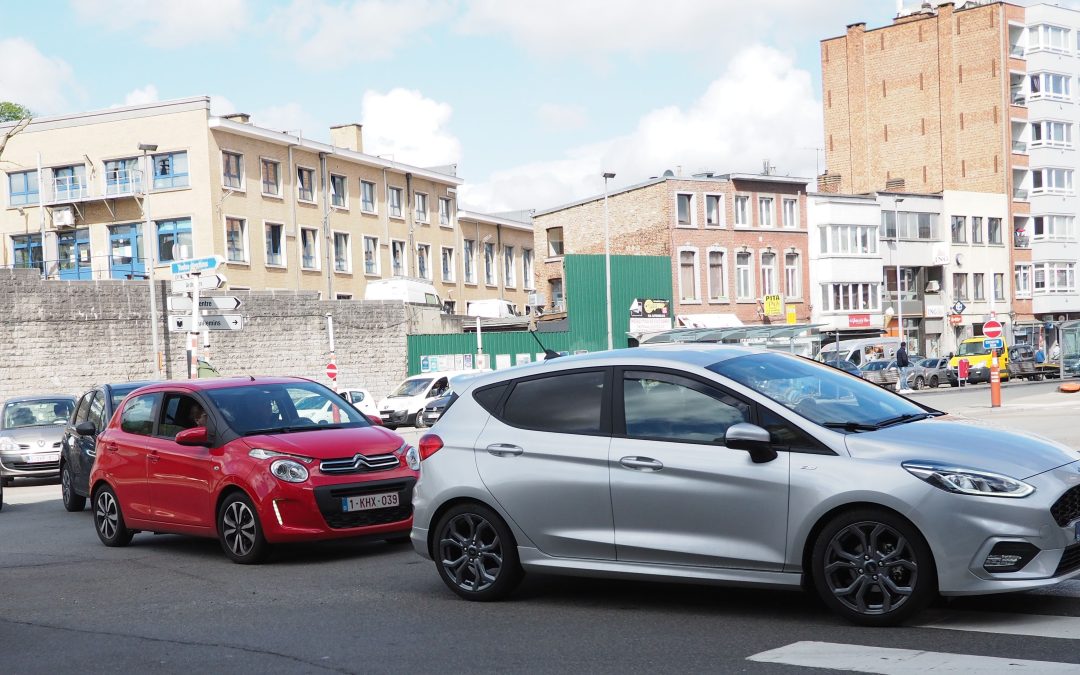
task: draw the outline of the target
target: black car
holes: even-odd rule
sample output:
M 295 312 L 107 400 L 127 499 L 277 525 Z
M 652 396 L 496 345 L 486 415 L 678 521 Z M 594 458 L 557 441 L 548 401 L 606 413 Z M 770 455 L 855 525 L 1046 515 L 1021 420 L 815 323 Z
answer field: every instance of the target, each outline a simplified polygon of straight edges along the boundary
M 89 495 L 89 478 L 95 455 L 96 435 L 107 425 L 113 413 L 126 396 L 136 389 L 155 382 L 143 381 L 100 385 L 86 392 L 79 400 L 66 426 L 61 444 L 60 472 L 63 503 L 67 511 L 76 512 L 82 510 Z
M 457 397 L 457 393 L 451 393 L 434 400 L 429 403 L 419 414 L 420 420 L 423 426 L 431 426 L 437 421 Z M 421 423 L 416 426 L 421 426 Z

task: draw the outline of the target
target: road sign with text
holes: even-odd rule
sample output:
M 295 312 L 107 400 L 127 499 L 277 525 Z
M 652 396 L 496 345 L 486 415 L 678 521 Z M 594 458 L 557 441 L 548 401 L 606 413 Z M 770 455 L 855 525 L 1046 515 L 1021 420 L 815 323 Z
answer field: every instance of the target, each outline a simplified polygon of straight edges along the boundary
M 1002 350 L 1004 346 L 1003 339 L 999 338 L 988 338 L 983 340 L 983 345 L 985 349 L 990 350 Z
M 226 282 L 226 278 L 218 274 L 213 275 L 201 276 L 194 278 L 173 280 L 170 285 L 171 292 L 174 294 L 181 294 L 193 292 L 197 284 L 198 290 L 213 290 L 219 288 Z
M 199 300 L 199 307 L 200 311 L 212 310 L 216 313 L 222 310 L 229 311 L 236 310 L 242 305 L 242 301 L 238 297 L 232 296 L 201 296 Z M 190 311 L 192 308 L 192 298 L 184 296 L 170 296 L 167 300 L 169 311 Z
M 201 258 L 171 262 L 170 269 L 173 276 L 186 274 L 206 272 L 216 270 L 220 265 L 224 263 L 224 259 L 218 255 Z
M 243 330 L 244 324 L 243 314 L 206 314 L 199 317 L 199 326 L 194 326 L 190 315 L 185 314 L 181 315 L 170 315 L 168 320 L 170 332 L 192 332 L 204 328 L 211 330 L 237 331 Z

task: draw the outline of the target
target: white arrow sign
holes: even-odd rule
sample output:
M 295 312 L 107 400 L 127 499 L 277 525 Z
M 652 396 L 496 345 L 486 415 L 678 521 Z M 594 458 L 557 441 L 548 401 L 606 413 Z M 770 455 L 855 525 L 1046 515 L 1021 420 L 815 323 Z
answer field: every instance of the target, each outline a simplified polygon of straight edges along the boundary
M 199 300 L 199 311 L 208 310 L 227 310 L 236 310 L 242 305 L 242 301 L 238 297 L 232 296 L 201 296 Z M 171 311 L 185 311 L 189 312 L 192 308 L 192 298 L 184 296 L 171 296 L 167 298 L 168 309 Z
M 199 317 L 199 329 L 235 331 L 243 330 L 243 316 L 239 314 L 207 314 Z M 192 324 L 192 316 L 186 315 L 169 315 L 169 331 L 176 332 L 190 332 L 196 330 Z
M 213 290 L 219 288 L 226 282 L 226 278 L 219 274 L 203 276 L 196 278 L 171 281 L 171 292 L 174 294 L 182 294 L 192 292 L 196 287 L 196 283 L 199 290 Z

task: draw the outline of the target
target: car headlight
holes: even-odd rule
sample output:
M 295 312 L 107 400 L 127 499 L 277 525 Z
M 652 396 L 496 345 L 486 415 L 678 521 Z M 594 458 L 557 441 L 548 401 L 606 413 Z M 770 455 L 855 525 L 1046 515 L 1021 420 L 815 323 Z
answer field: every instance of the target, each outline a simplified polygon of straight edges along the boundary
M 407 443 L 403 443 L 394 453 L 400 457 L 403 457 L 407 465 L 411 470 L 418 471 L 420 467 L 420 459 L 419 452 L 412 446 Z
M 5 437 L 0 439 L 0 452 L 10 452 L 18 450 L 18 445 L 11 438 Z
M 1036 489 L 1025 482 L 1003 475 L 963 468 L 944 466 L 922 462 L 904 462 L 902 465 L 908 472 L 938 488 L 953 493 L 970 495 L 1015 498 L 1023 498 L 1033 493 Z
M 309 475 L 307 468 L 298 462 L 291 459 L 279 459 L 270 464 L 270 472 L 277 478 L 286 482 L 295 483 L 299 483 L 308 479 Z

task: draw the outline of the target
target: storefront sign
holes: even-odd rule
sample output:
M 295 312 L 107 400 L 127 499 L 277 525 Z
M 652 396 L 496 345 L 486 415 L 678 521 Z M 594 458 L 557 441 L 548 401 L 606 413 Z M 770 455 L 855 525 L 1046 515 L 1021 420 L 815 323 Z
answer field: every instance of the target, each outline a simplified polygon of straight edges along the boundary
M 782 297 L 778 294 L 764 296 L 763 305 L 764 314 L 767 316 L 777 316 L 781 314 L 782 310 Z
M 848 316 L 848 328 L 868 328 L 871 326 L 870 315 L 866 314 L 853 314 Z
M 952 314 L 949 316 L 950 324 L 954 326 L 961 325 L 963 321 L 963 316 L 959 314 Z
M 633 301 L 629 309 L 629 330 L 633 333 L 642 333 L 656 331 L 669 330 L 671 326 L 670 303 L 665 299 L 644 299 L 638 298 Z

